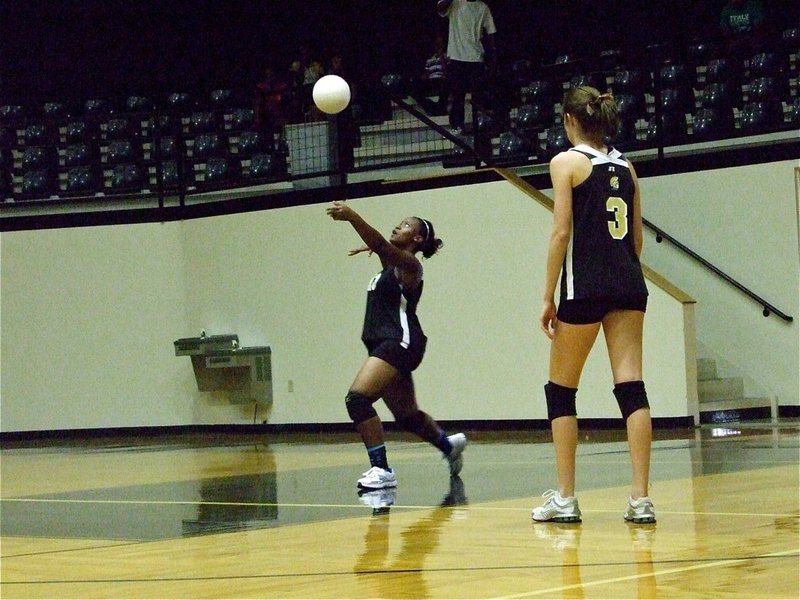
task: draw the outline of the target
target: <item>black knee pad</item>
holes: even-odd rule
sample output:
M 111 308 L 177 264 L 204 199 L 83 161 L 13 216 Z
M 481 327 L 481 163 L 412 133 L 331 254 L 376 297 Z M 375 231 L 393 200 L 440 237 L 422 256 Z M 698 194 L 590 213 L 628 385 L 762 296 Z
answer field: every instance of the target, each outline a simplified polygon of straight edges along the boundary
M 397 424 L 405 430 L 414 433 L 420 430 L 425 422 L 425 415 L 422 411 L 418 410 L 410 414 L 397 418 Z
M 565 416 L 576 416 L 576 400 L 577 388 L 571 388 L 559 385 L 549 381 L 544 387 L 548 413 L 548 419 L 552 421 L 557 418 Z
M 643 381 L 631 381 L 619 383 L 614 387 L 613 392 L 617 400 L 623 419 L 626 420 L 632 414 L 638 410 L 644 408 L 649 408 L 649 404 L 646 393 L 645 386 Z
M 356 426 L 378 415 L 373 406 L 374 400 L 359 392 L 349 391 L 345 398 L 348 414 Z

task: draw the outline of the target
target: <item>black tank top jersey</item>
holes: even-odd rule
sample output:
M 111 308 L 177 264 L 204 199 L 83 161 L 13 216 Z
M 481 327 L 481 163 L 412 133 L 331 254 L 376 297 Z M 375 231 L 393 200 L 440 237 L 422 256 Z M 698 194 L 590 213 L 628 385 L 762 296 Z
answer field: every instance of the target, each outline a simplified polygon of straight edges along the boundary
M 618 150 L 610 148 L 607 155 L 586 145 L 579 145 L 569 150 L 582 153 L 592 161 L 592 171 L 588 178 L 572 190 L 573 217 L 571 238 L 567 250 L 561 276 L 561 300 L 583 299 L 648 293 L 639 260 L 636 254 L 633 228 L 634 218 L 634 183 L 628 162 Z
M 414 290 L 404 290 L 395 274 L 394 266 L 389 266 L 373 277 L 369 284 L 362 337 L 362 341 L 367 344 L 380 340 L 396 340 L 403 348 L 416 347 L 426 339 L 416 314 L 416 308 L 422 293 L 423 281 Z

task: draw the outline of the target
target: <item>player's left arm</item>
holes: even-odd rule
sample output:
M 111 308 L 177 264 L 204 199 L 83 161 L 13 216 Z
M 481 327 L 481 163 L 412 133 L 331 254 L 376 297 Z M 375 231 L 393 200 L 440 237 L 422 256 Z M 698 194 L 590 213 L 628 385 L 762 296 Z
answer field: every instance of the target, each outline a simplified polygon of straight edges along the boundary
M 637 257 L 640 257 L 643 249 L 643 231 L 640 188 L 637 175 L 632 163 L 628 162 L 634 185 L 633 206 L 633 225 L 634 245 Z
M 335 201 L 332 206 L 327 209 L 327 214 L 335 220 L 348 221 L 362 239 L 367 248 L 379 256 L 384 267 L 391 265 L 397 267 L 403 274 L 404 283 L 410 284 L 421 279 L 422 268 L 420 262 L 412 253 L 398 248 L 388 241 L 384 236 L 368 223 L 354 210 L 344 202 Z

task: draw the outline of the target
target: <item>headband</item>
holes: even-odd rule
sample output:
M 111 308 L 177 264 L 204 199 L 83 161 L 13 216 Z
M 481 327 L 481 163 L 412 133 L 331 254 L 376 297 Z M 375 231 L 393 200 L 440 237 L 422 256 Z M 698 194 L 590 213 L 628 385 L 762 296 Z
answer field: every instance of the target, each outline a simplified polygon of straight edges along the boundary
M 419 220 L 425 225 L 426 233 L 425 237 L 424 242 L 427 242 L 429 240 L 431 232 L 431 226 L 430 222 L 425 219 L 417 217 L 418 221 Z

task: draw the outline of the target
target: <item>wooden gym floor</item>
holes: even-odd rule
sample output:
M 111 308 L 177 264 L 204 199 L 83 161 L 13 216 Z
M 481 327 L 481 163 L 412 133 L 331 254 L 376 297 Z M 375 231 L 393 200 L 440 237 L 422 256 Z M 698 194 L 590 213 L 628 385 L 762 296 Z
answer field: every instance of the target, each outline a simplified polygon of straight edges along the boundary
M 651 493 L 659 519 L 655 526 L 631 526 L 622 520 L 630 468 L 622 431 L 583 431 L 577 462 L 582 525 L 533 524 L 529 512 L 555 480 L 552 448 L 548 432 L 470 432 L 463 474 L 452 481 L 437 450 L 403 435 L 389 433 L 389 457 L 400 482 L 392 507 L 377 510 L 357 496 L 355 481 L 366 468 L 364 448 L 352 434 L 215 435 L 3 443 L 0 467 L 0 598 L 795 598 L 799 597 L 799 423 L 795 420 L 778 424 L 727 425 L 686 430 L 657 430 L 653 453 Z

